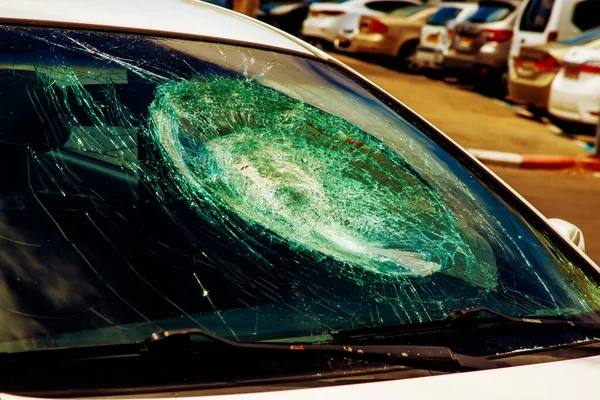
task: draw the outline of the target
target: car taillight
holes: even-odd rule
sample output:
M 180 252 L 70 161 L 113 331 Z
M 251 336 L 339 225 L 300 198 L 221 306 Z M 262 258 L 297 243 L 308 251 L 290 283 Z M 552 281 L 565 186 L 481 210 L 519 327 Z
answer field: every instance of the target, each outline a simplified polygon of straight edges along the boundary
M 557 41 L 558 37 L 558 32 L 556 31 L 550 31 L 548 34 L 547 38 L 547 42 L 553 42 Z
M 514 58 L 514 68 L 520 68 L 523 64 L 523 60 L 521 56 L 519 54 L 518 56 Z
M 549 55 L 544 55 L 538 59 L 536 67 L 538 71 L 543 72 L 554 72 L 558 71 L 561 67 L 562 63 L 557 60 L 553 57 Z
M 373 19 L 370 17 L 361 17 L 359 21 L 359 31 L 363 33 L 368 33 L 369 31 L 369 27 L 370 21 Z
M 450 30 L 448 34 L 448 38 L 449 42 L 451 42 L 453 41 L 455 37 L 457 32 L 457 28 L 455 27 L 451 29 Z
M 366 20 L 362 20 L 364 25 L 360 28 L 362 32 L 371 33 L 386 34 L 388 30 L 387 26 L 381 22 L 376 19 L 370 19 Z M 368 21 L 368 26 L 367 24 Z
M 600 74 L 600 62 L 587 62 L 579 66 L 580 72 L 584 72 L 594 74 Z
M 507 41 L 512 39 L 513 35 L 513 30 L 487 29 L 481 29 L 480 35 L 485 38 L 486 41 L 493 42 L 502 42 Z

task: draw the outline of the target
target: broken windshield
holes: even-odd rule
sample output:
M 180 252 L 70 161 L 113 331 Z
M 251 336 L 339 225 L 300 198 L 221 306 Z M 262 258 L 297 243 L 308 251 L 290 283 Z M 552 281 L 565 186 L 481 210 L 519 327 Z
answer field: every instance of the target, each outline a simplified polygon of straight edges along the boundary
M 189 40 L 38 28 L 4 27 L 1 31 L 0 106 L 0 305 L 0 350 L 7 351 L 141 340 L 156 330 L 198 327 L 235 340 L 256 340 L 317 337 L 332 330 L 429 321 L 446 317 L 452 310 L 479 305 L 510 315 L 577 315 L 598 310 L 599 290 L 587 275 L 434 142 L 354 80 L 319 61 L 272 51 Z

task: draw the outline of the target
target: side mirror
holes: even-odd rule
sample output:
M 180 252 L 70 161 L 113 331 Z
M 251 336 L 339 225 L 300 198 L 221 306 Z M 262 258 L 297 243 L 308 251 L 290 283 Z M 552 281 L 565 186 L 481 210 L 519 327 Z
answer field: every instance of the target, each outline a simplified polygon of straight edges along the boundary
M 567 221 L 560 219 L 555 218 L 551 218 L 547 220 L 553 228 L 565 238 L 573 243 L 583 251 L 585 252 L 585 243 L 582 231 L 578 227 L 571 223 Z

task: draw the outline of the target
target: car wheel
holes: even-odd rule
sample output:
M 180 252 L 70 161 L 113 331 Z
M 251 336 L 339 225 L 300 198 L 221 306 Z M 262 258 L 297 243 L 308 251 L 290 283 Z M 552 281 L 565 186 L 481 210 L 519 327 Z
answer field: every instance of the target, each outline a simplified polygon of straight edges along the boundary
M 424 70 L 424 74 L 428 79 L 435 80 L 440 80 L 444 78 L 442 71 L 438 69 L 427 68 Z
M 507 79 L 507 74 L 505 71 L 492 68 L 485 66 L 475 66 L 475 90 L 487 96 L 502 99 L 508 94 Z
M 420 69 L 415 59 L 418 43 L 418 41 L 411 41 L 404 44 L 399 51 L 397 58 L 396 67 L 399 70 L 411 73 L 415 73 Z
M 321 48 L 325 51 L 333 51 L 334 49 L 334 48 L 333 44 L 327 41 L 323 40 L 321 40 L 320 43 Z

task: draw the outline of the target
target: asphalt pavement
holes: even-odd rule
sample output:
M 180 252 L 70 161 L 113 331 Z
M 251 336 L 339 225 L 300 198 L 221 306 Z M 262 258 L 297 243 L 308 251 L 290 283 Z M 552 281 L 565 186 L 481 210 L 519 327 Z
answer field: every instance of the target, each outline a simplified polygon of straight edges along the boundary
M 575 141 L 554 132 L 544 123 L 522 117 L 501 101 L 485 97 L 466 87 L 417 75 L 401 73 L 343 55 L 334 54 L 334 56 L 381 87 L 428 120 L 464 147 L 496 151 L 535 154 L 554 154 L 568 156 L 586 157 L 590 153 Z M 600 172 L 575 170 L 547 171 L 521 169 L 506 167 L 492 166 L 490 168 L 546 216 L 564 219 L 578 226 L 583 231 L 588 255 L 600 264 Z
M 554 132 L 545 124 L 519 115 L 514 108 L 499 100 L 481 96 L 470 87 L 444 81 L 431 79 L 421 75 L 402 73 L 337 53 L 332 55 L 370 80 L 404 103 L 455 140 L 463 147 L 507 152 L 585 157 L 590 153 L 572 140 Z

